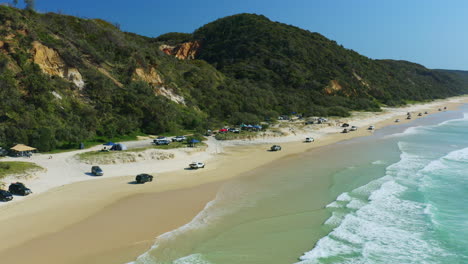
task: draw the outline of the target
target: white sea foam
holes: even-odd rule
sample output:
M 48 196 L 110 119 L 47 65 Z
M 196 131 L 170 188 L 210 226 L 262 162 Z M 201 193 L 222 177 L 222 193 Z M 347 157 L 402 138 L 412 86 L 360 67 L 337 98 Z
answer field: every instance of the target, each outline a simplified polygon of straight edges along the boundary
M 211 262 L 210 262 L 204 258 L 202 254 L 193 254 L 188 256 L 180 258 L 174 261 L 173 264 L 211 264 Z
M 337 197 L 336 201 L 351 201 L 352 198 L 351 198 L 347 192 L 343 193 Z
M 299 258 L 302 264 L 337 263 L 358 263 L 362 264 L 383 263 L 440 263 L 439 259 L 454 257 L 454 255 L 443 248 L 438 241 L 427 237 L 426 232 L 431 229 L 434 222 L 426 222 L 427 215 L 433 220 L 437 208 L 430 204 L 401 197 L 409 191 L 415 192 L 422 185 L 434 186 L 428 174 L 447 169 L 447 162 L 468 162 L 468 148 L 454 151 L 444 156 L 434 158 L 434 154 L 425 151 L 424 147 L 411 142 L 400 141 L 398 145 L 401 151 L 400 161 L 387 167 L 387 176 L 369 183 L 348 193 L 344 193 L 338 197 L 336 201 L 347 201 L 347 208 L 358 209 L 348 213 L 331 233 L 317 242 L 316 247 Z M 368 202 L 353 198 L 356 194 L 368 196 Z M 342 216 L 334 213 L 330 221 L 335 224 Z M 422 128 L 413 128 L 405 135 L 421 132 Z M 335 208 L 330 205 L 331 211 Z
M 384 137 L 385 138 L 392 138 L 406 136 L 417 134 L 421 133 L 423 128 L 422 126 L 412 126 L 414 127 L 410 127 L 404 130 L 403 132 L 391 134 Z

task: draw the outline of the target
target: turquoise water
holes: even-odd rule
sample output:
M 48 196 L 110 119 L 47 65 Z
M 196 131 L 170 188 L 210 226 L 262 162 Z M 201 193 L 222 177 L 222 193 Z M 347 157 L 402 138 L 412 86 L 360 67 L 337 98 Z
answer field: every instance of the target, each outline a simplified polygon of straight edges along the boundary
M 312 251 L 305 253 L 301 258 L 301 264 L 324 263 L 456 263 L 468 263 L 468 118 L 459 119 L 432 126 L 410 128 L 405 133 L 395 136 L 401 153 L 399 161 L 387 167 L 385 176 L 353 190 L 340 195 L 337 200 L 327 206 L 333 215 L 325 224 L 333 226 L 334 230 L 328 235 L 320 240 Z
M 414 121 L 411 125 L 398 125 L 379 130 L 372 136 L 351 140 L 278 161 L 225 184 L 214 201 L 210 202 L 202 212 L 187 225 L 158 237 L 152 249 L 135 260 L 136 264 L 181 263 L 226 264 L 243 263 L 262 264 L 293 263 L 468 263 L 468 136 L 468 119 L 460 112 L 441 113 Z

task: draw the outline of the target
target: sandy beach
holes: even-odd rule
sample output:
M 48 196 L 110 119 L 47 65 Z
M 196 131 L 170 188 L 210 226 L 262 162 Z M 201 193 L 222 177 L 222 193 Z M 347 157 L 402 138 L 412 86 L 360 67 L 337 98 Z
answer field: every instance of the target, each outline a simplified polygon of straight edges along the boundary
M 37 174 L 35 178 L 23 181 L 34 191 L 33 195 L 0 205 L 0 240 L 0 259 L 10 263 L 124 263 L 132 261 L 150 247 L 156 237 L 187 223 L 202 210 L 207 203 L 215 198 L 217 191 L 224 182 L 279 159 L 352 138 L 372 134 L 366 127 L 373 125 L 378 129 L 395 124 L 394 120 L 398 118 L 403 124 L 412 120 L 405 120 L 407 111 L 413 113 L 413 120 L 417 119 L 417 113 L 427 111 L 431 114 L 446 106 L 450 110 L 468 102 L 468 97 L 455 97 L 424 104 L 417 104 L 399 108 L 385 108 L 379 113 L 356 113 L 351 117 L 332 120 L 331 125 L 315 127 L 292 126 L 284 121 L 282 129 L 289 135 L 278 137 L 265 136 L 252 140 L 217 141 L 211 136 L 207 142 L 208 148 L 200 150 L 182 149 L 159 151 L 174 154 L 174 159 L 145 159 L 137 162 L 103 165 L 105 176 L 101 178 L 92 177 L 87 174 L 91 165 L 78 161 L 75 155 L 91 149 L 55 154 L 50 160 L 48 155 L 36 155 L 29 159 L 8 158 L 3 160 L 17 160 L 34 162 L 48 170 Z M 156 175 L 154 182 L 142 185 L 131 184 L 135 175 L 144 172 Z M 342 122 L 346 122 L 359 127 L 358 131 L 346 134 L 338 133 L 343 129 L 337 125 Z M 204 161 L 208 167 L 200 170 L 184 170 L 191 161 Z M 141 147 L 149 144 L 151 139 L 125 143 L 130 147 Z M 277 152 L 268 152 L 269 146 L 279 142 L 284 150 Z M 308 144 L 302 143 L 306 136 L 314 137 L 316 142 Z

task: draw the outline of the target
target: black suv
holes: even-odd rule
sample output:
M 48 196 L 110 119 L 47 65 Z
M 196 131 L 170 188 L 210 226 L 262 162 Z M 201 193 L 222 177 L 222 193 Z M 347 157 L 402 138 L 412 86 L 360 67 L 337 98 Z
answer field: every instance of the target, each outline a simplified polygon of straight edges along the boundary
M 92 166 L 91 171 L 93 175 L 98 176 L 102 176 L 103 174 L 103 173 L 102 169 L 98 166 Z
M 14 198 L 10 192 L 4 190 L 0 190 L 0 201 L 5 201 L 3 202 L 10 201 Z
M 281 150 L 281 146 L 277 145 L 273 145 L 270 149 L 272 151 L 280 151 Z
M 9 192 L 12 194 L 16 195 L 20 195 L 24 196 L 28 195 L 32 193 L 32 191 L 24 185 L 24 184 L 20 182 L 15 182 L 17 183 L 12 183 L 9 187 Z
M 151 182 L 153 180 L 153 176 L 148 174 L 140 174 L 138 175 L 137 175 L 135 180 L 137 181 L 135 182 L 142 184 L 146 182 Z

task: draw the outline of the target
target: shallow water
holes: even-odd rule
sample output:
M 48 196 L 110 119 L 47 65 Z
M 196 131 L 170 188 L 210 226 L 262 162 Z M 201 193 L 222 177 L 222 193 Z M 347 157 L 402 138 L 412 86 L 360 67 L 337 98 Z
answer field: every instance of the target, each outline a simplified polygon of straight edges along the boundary
M 373 136 L 351 140 L 281 160 L 224 184 L 215 199 L 189 224 L 159 237 L 152 249 L 139 257 L 136 263 L 296 263 L 468 263 L 468 239 L 467 197 L 462 196 L 468 192 L 468 178 L 462 174 L 468 169 L 468 137 L 463 136 L 468 129 L 468 120 L 462 118 L 461 112 L 446 112 L 414 121 L 411 125 L 420 125 L 408 129 L 408 125 L 393 126 L 377 131 Z M 440 122 L 455 118 L 461 119 L 452 121 Z

